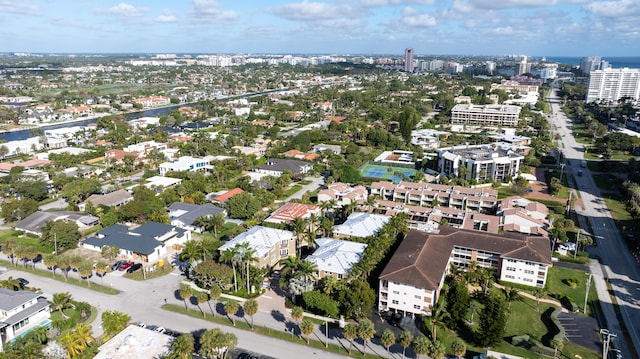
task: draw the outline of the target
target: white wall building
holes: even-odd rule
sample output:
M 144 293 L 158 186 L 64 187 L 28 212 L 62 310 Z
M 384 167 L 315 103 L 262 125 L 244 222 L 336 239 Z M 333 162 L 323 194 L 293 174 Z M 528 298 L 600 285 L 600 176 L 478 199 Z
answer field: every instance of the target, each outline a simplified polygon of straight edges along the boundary
M 607 68 L 609 69 L 592 71 L 590 76 L 586 100 L 587 103 L 598 101 L 604 101 L 614 103 L 624 97 L 628 97 L 636 102 L 640 101 L 640 69 L 631 69 L 627 68 L 615 69 Z
M 41 294 L 26 290 L 16 291 L 0 288 L 0 351 L 2 351 L 4 345 L 36 328 L 43 326 L 48 328 L 51 324 L 50 317 L 50 306 L 47 300 L 41 297 Z
M 200 170 L 207 170 L 212 169 L 211 162 L 213 161 L 213 157 L 209 156 L 206 156 L 202 158 L 197 158 L 189 156 L 183 156 L 172 162 L 163 162 L 158 168 L 160 176 L 165 176 L 167 172 L 172 172 L 189 171 L 194 172 Z
M 478 181 L 493 180 L 498 180 L 503 182 L 509 177 L 514 177 L 519 173 L 521 164 L 524 159 L 524 156 L 508 148 L 503 148 L 492 145 L 476 145 L 472 146 L 456 146 L 447 148 L 443 148 L 436 150 L 438 157 L 438 171 L 449 176 L 453 175 L 458 176 L 461 172 L 460 167 L 466 167 L 467 171 L 465 177 L 468 180 L 474 179 Z
M 451 124 L 458 124 L 476 126 L 503 127 L 514 127 L 517 125 L 521 109 L 519 106 L 511 105 L 485 105 L 463 104 L 457 104 L 452 108 L 451 119 Z

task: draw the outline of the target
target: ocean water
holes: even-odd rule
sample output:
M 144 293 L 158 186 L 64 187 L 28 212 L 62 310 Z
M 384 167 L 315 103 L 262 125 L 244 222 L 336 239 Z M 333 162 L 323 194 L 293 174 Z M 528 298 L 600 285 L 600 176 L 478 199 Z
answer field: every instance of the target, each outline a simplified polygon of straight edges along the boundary
M 611 57 L 601 56 L 602 59 L 609 62 L 613 68 L 640 68 L 640 56 L 630 57 Z M 546 56 L 546 60 L 550 62 L 555 62 L 563 64 L 569 64 L 579 66 L 581 57 L 564 57 Z M 536 59 L 540 59 L 543 57 L 536 57 Z

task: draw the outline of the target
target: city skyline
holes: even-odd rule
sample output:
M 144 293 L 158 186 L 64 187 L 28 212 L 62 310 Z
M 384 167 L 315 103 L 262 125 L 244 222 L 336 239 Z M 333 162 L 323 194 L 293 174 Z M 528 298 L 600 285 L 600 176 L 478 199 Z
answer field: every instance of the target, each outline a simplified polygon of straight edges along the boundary
M 507 0 L 498 2 L 489 0 L 373 0 L 335 1 L 271 1 L 267 3 L 253 1 L 233 2 L 225 0 L 130 1 L 73 2 L 69 0 L 5 0 L 0 3 L 0 19 L 2 23 L 0 52 L 83 53 L 329 53 L 356 54 L 401 54 L 405 47 L 415 48 L 415 55 L 480 55 L 525 54 L 537 56 L 636 56 L 640 43 L 640 3 L 632 0 Z

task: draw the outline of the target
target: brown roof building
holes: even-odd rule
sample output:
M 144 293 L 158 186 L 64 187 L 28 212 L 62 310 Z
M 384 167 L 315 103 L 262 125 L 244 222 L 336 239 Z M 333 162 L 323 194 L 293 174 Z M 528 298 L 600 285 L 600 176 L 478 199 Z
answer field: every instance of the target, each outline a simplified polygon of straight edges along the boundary
M 438 301 L 439 294 L 451 264 L 466 271 L 470 262 L 475 262 L 478 266 L 496 268 L 496 278 L 504 281 L 537 287 L 545 287 L 548 269 L 552 265 L 549 239 L 545 237 L 514 234 L 497 235 L 481 232 L 455 229 L 446 227 L 441 229 L 439 234 L 433 234 L 412 230 L 402 242 L 379 277 L 379 309 L 392 311 L 405 315 L 430 314 L 432 304 Z

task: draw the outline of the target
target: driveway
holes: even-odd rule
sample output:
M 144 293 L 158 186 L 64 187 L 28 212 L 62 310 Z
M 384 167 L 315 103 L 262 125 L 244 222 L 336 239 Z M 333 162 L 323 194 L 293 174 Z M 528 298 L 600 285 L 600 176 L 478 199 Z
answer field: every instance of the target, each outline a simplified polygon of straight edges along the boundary
M 304 186 L 298 191 L 289 197 L 284 200 L 284 203 L 289 202 L 293 199 L 301 199 L 304 194 L 308 192 L 312 192 L 320 188 L 324 183 L 324 177 L 305 177 L 304 179 L 312 182 Z

